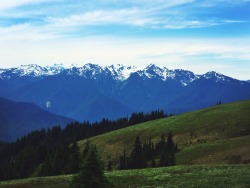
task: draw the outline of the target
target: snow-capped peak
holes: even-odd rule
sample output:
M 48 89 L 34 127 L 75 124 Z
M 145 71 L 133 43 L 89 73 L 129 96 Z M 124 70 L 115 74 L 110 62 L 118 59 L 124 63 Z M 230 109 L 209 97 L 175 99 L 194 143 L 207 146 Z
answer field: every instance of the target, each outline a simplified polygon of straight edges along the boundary
M 20 76 L 24 76 L 28 75 L 35 76 L 39 76 L 45 72 L 46 72 L 46 68 L 40 66 L 35 64 L 31 64 L 29 65 L 21 65 L 20 67 L 14 68 L 13 67 L 12 72 L 18 74 Z
M 151 78 L 155 78 L 160 79 L 164 81 L 166 81 L 168 79 L 172 79 L 176 76 L 175 75 L 174 71 L 172 71 L 168 69 L 165 67 L 159 67 L 154 64 L 150 64 L 150 65 L 143 69 L 144 70 L 139 71 L 139 75 L 143 76 L 150 79 Z
M 224 81 L 226 80 L 226 77 L 222 74 L 218 73 L 214 71 L 210 71 L 203 75 L 204 78 L 209 79 L 213 78 L 217 79 L 216 82 L 221 81 L 219 80 Z
M 105 68 L 109 71 L 110 71 L 111 74 L 114 79 L 122 81 L 128 79 L 132 73 L 136 72 L 137 70 L 138 72 L 138 68 L 137 68 L 133 66 L 124 66 L 120 64 L 116 64 L 118 65 L 114 65 L 108 66 Z
M 47 71 L 44 75 L 53 75 L 60 74 L 63 70 L 64 72 L 65 68 L 63 64 L 55 64 L 51 66 L 47 66 L 45 67 Z
M 230 81 L 230 78 L 219 73 L 212 71 L 207 73 L 203 75 L 195 75 L 193 72 L 180 69 L 170 70 L 165 67 L 161 67 L 151 64 L 146 67 L 125 66 L 121 64 L 112 65 L 108 66 L 101 66 L 94 64 L 89 63 L 82 66 L 78 66 L 77 64 L 66 65 L 60 64 L 55 64 L 51 66 L 47 66 L 43 67 L 35 64 L 25 65 L 21 65 L 20 67 L 7 69 L 0 69 L 0 79 L 8 79 L 12 77 L 22 77 L 27 76 L 34 77 L 47 76 L 51 76 L 61 74 L 72 76 L 77 76 L 85 78 L 94 79 L 100 78 L 104 76 L 110 77 L 117 81 L 124 81 L 128 79 L 133 73 L 137 73 L 142 79 L 156 79 L 164 81 L 173 80 L 180 83 L 184 86 L 188 85 L 192 82 L 200 78 L 210 79 L 213 78 L 216 82 L 221 81 Z
M 181 82 L 183 86 L 187 86 L 190 83 L 194 81 L 199 78 L 199 76 L 194 74 L 193 72 L 181 69 L 176 69 L 174 70 L 175 74 L 175 79 L 180 80 L 180 82 Z

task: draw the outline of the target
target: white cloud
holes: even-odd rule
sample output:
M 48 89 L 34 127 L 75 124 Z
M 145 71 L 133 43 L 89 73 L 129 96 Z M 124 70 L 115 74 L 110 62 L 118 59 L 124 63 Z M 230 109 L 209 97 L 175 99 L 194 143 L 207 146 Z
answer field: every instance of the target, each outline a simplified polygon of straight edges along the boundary
M 69 39 L 49 39 L 41 41 L 18 41 L 10 43 L 0 44 L 1 52 L 1 67 L 12 66 L 23 64 L 37 63 L 43 65 L 58 63 L 70 64 L 75 63 L 81 65 L 87 63 L 96 63 L 102 65 L 107 65 L 120 63 L 126 65 L 145 66 L 151 63 L 155 63 L 172 69 L 179 68 L 190 70 L 199 73 L 204 73 L 208 71 L 214 70 L 230 76 L 231 74 L 240 79 L 249 79 L 249 72 L 245 71 L 250 69 L 249 63 L 250 59 L 249 53 L 250 49 L 250 39 L 233 39 L 230 41 L 219 39 L 171 39 L 129 38 L 125 39 L 105 37 L 98 37 L 94 37 Z
M 219 25 L 230 24 L 234 23 L 237 24 L 244 23 L 247 21 L 236 20 L 232 20 L 226 19 L 228 20 L 216 19 L 195 19 L 179 15 L 173 14 L 165 15 L 164 17 L 156 14 L 151 10 L 147 10 L 135 8 L 110 11 L 112 10 L 98 10 L 76 15 L 72 15 L 67 17 L 48 17 L 46 21 L 50 24 L 62 27 L 83 26 L 91 26 L 114 25 L 127 25 L 152 28 L 178 29 L 191 28 L 196 28 L 209 27 Z
M 2 0 L 0 3 L 0 10 L 12 8 L 24 5 L 33 4 L 45 2 L 52 2 L 49 0 Z
M 15 14 L 8 11 L 0 14 L 6 17 L 10 23 L 0 29 L 0 34 L 2 29 L 6 31 L 10 30 L 9 35 L 7 31 L 5 37 L 10 38 L 15 34 L 19 34 L 17 28 L 14 33 L 12 31 L 14 26 L 20 27 L 20 23 L 11 22 L 11 19 L 23 20 L 23 24 L 28 23 L 30 27 L 26 30 L 20 29 L 21 37 L 24 38 L 32 33 L 34 38 L 41 33 L 45 35 L 45 39 L 49 36 L 61 35 L 62 36 L 74 35 L 77 31 L 84 32 L 85 27 L 88 27 L 87 33 L 96 32 L 87 26 L 115 26 L 120 25 L 131 26 L 139 29 L 143 28 L 150 29 L 174 29 L 197 28 L 202 28 L 228 24 L 239 24 L 245 22 L 240 20 L 236 20 L 213 18 L 202 18 L 191 16 L 187 12 L 183 12 L 183 10 L 175 7 L 194 2 L 194 0 L 158 0 L 154 1 L 140 0 L 131 1 L 125 5 L 118 8 L 113 5 L 109 8 L 105 7 L 102 9 L 96 9 L 98 5 L 90 10 L 83 10 L 75 15 L 73 10 L 69 9 L 67 3 L 63 0 L 59 7 L 55 6 L 56 11 L 59 14 L 52 14 L 52 9 L 47 9 L 43 7 L 38 10 L 21 10 L 16 12 Z M 10 0 L 5 2 L 0 2 L 0 10 L 3 8 L 14 7 L 34 3 L 59 1 L 57 0 Z M 94 1 L 97 2 L 105 2 L 108 4 L 117 4 L 121 1 L 108 0 L 106 1 Z M 84 1 L 79 4 L 84 5 Z M 98 30 L 102 32 L 102 27 Z M 189 9 L 193 10 L 193 6 Z M 65 11 L 68 11 L 66 16 Z M 35 22 L 38 21 L 39 25 Z M 41 10 L 47 10 L 44 12 Z M 51 12 L 45 12 L 49 10 Z M 10 24 L 12 26 L 8 28 Z M 38 38 L 42 38 L 40 35 Z
M 230 24 L 240 24 L 246 21 L 217 17 L 211 17 L 211 12 L 205 12 L 210 16 L 200 17 L 193 13 L 202 5 L 198 1 L 190 0 L 160 0 L 152 1 L 144 0 L 126 1 L 110 0 L 76 1 L 83 7 L 84 3 L 96 3 L 96 6 L 92 4 L 90 8 L 74 11 L 73 7 L 78 7 L 75 5 L 71 7 L 63 0 L 2 0 L 0 4 L 0 14 L 2 18 L 8 19 L 9 23 L 0 25 L 0 46 L 1 52 L 0 57 L 1 61 L 0 67 L 9 66 L 13 66 L 22 64 L 37 63 L 43 65 L 62 62 L 67 64 L 76 63 L 81 64 L 89 62 L 96 63 L 103 65 L 120 63 L 130 65 L 145 65 L 150 63 L 154 63 L 171 68 L 185 68 L 199 73 L 203 71 L 215 70 L 223 73 L 225 69 L 231 74 L 233 69 L 237 70 L 240 76 L 246 76 L 245 70 L 250 69 L 249 63 L 237 68 L 237 63 L 245 61 L 250 62 L 250 40 L 244 36 L 238 39 L 227 38 L 223 36 L 223 32 L 218 34 L 218 37 L 226 39 L 189 39 L 184 30 L 182 38 L 165 35 L 158 38 L 153 32 L 158 29 L 162 29 L 157 34 L 164 30 L 191 28 L 202 28 Z M 146 36 L 141 36 L 137 38 L 122 38 L 125 36 L 118 37 L 120 32 L 115 36 L 105 38 L 103 33 L 107 33 L 112 36 L 112 31 L 105 32 L 105 26 L 119 26 L 117 25 L 130 26 L 128 29 L 135 28 L 136 33 L 139 29 L 146 30 Z M 19 6 L 37 3 L 37 8 L 44 2 L 51 2 L 54 1 L 60 1 L 60 6 L 50 7 L 50 3 L 40 7 L 40 9 L 18 8 Z M 217 6 L 219 1 L 211 0 L 206 2 L 210 2 L 210 5 Z M 237 3 L 229 0 L 223 3 Z M 91 37 L 86 37 L 84 33 L 91 33 L 86 35 Z M 237 62 L 231 65 L 232 60 Z M 99 3 L 107 5 L 102 7 Z M 180 6 L 188 3 L 188 6 Z M 241 3 L 250 1 L 240 1 Z M 82 36 L 77 39 L 77 35 Z M 196 32 L 199 30 L 191 30 Z M 97 35 L 95 30 L 97 28 Z
M 0 27 L 0 41 L 7 43 L 7 42 L 24 41 L 35 41 L 39 40 L 39 41 L 53 38 L 57 38 L 58 36 L 51 31 L 48 31 L 46 27 L 45 28 L 41 27 L 35 27 L 27 23 L 23 24 L 21 24 L 8 27 Z
M 64 18 L 60 18 L 49 17 L 47 20 L 49 23 L 62 26 L 86 25 L 94 25 L 115 24 L 124 24 L 139 25 L 143 25 L 149 21 L 151 20 L 149 20 L 144 18 L 140 18 L 142 11 L 136 8 L 131 8 L 133 9 L 124 9 L 111 11 L 109 10 L 97 10 L 76 15 L 72 15 L 68 17 Z

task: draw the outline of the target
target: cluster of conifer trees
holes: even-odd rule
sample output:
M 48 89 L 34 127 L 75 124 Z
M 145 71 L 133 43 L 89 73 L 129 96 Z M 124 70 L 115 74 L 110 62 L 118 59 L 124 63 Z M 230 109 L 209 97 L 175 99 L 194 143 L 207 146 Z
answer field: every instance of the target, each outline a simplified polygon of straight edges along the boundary
M 170 166 L 175 165 L 175 153 L 177 152 L 178 148 L 177 149 L 177 144 L 174 144 L 172 137 L 172 133 L 170 132 L 166 141 L 164 135 L 161 136 L 161 140 L 160 141 L 155 143 L 155 145 L 151 140 L 151 138 L 146 142 L 142 144 L 139 137 L 137 136 L 131 153 L 128 157 L 125 151 L 125 149 L 123 153 L 124 154 L 119 157 L 119 168 L 120 170 L 127 169 L 137 169 L 151 167 L 155 167 Z M 156 162 L 156 159 L 159 159 L 159 162 Z
M 113 121 L 106 119 L 101 120 L 100 122 L 92 123 L 87 122 L 81 123 L 76 122 L 68 124 L 63 130 L 60 126 L 56 126 L 50 129 L 42 129 L 38 131 L 34 131 L 12 143 L 6 145 L 0 152 L 0 159 L 1 163 L 0 170 L 0 180 L 15 179 L 29 177 L 40 165 L 42 169 L 36 175 L 42 176 L 49 175 L 67 174 L 77 172 L 77 167 L 72 167 L 69 163 L 74 163 L 73 161 L 77 160 L 78 151 L 73 143 L 77 141 L 101 134 L 118 129 L 130 126 L 139 123 L 168 116 L 163 113 L 163 111 L 157 110 L 148 114 L 140 113 L 133 113 L 130 118 L 121 118 Z
M 86 146 L 80 158 L 80 164 L 78 160 L 79 170 L 80 168 L 80 170 L 78 174 L 74 177 L 72 182 L 71 183 L 70 187 L 75 188 L 82 188 L 86 187 L 91 188 L 102 188 L 109 187 L 110 184 L 107 179 L 104 173 L 104 167 L 103 162 L 102 162 L 96 147 L 95 145 L 91 144 L 87 141 Z
M 56 148 L 56 151 L 48 151 L 50 152 L 46 157 L 44 162 L 43 163 L 40 173 L 41 176 L 47 176 L 63 174 L 70 174 L 77 173 L 79 170 L 79 162 L 81 159 L 79 148 L 76 142 L 73 142 L 73 144 L 69 146 L 68 144 L 64 145 L 62 145 Z

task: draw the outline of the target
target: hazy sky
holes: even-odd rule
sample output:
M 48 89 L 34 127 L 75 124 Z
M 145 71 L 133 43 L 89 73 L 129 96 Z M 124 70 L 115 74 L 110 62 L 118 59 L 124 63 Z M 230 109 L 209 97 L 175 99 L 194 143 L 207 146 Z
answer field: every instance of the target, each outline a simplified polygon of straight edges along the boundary
M 122 0 L 0 0 L 0 67 L 2 68 L 18 66 L 22 64 L 28 64 L 51 65 L 57 63 L 82 65 L 88 63 L 92 63 L 101 65 L 122 64 L 126 65 L 145 66 L 151 63 L 171 69 L 179 68 L 193 71 L 200 74 L 212 70 L 240 79 L 250 79 L 250 0 Z

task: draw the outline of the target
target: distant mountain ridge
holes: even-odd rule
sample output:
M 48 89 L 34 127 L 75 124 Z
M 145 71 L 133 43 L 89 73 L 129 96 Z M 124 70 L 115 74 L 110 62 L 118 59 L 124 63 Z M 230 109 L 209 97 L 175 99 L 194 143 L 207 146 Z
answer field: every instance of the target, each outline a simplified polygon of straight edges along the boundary
M 250 85 L 248 82 L 237 80 L 216 72 L 212 71 L 202 75 L 197 75 L 190 71 L 180 69 L 172 70 L 152 64 L 144 68 L 138 68 L 133 66 L 113 65 L 104 67 L 93 64 L 87 64 L 81 67 L 74 65 L 66 67 L 61 64 L 57 64 L 44 67 L 33 64 L 7 69 L 0 69 L 0 96 L 11 99 L 15 101 L 29 102 L 33 103 L 50 112 L 82 121 L 86 120 L 93 121 L 97 121 L 103 118 L 108 118 L 112 119 L 120 117 L 126 116 L 133 112 L 143 111 L 146 112 L 157 109 L 162 109 L 170 113 L 179 113 L 193 110 L 213 105 L 219 101 L 226 102 L 232 102 L 238 100 L 250 99 Z
M 51 128 L 52 126 L 61 125 L 62 127 L 71 122 L 74 121 L 73 119 L 62 117 L 43 110 L 37 106 L 33 104 L 29 103 L 17 102 L 11 101 L 0 97 L 0 140 L 9 142 L 10 141 L 14 141 L 18 138 L 32 131 L 41 129 L 42 128 Z
M 124 66 L 120 64 L 108 66 L 101 66 L 94 64 L 89 63 L 81 67 L 73 64 L 69 66 L 65 66 L 62 64 L 55 64 L 52 66 L 47 66 L 43 67 L 35 64 L 25 65 L 21 65 L 20 67 L 5 69 L 0 69 L 0 79 L 4 80 L 5 79 L 10 79 L 14 77 L 37 77 L 37 78 L 41 77 L 61 75 L 61 74 L 71 76 L 76 76 L 83 77 L 89 79 L 97 79 L 100 75 L 104 74 L 111 77 L 117 81 L 124 81 L 128 79 L 131 75 L 136 74 L 145 79 L 160 79 L 164 81 L 170 79 L 174 79 L 180 81 L 184 86 L 201 77 L 211 77 L 212 74 L 216 75 L 218 80 L 225 79 L 224 75 L 217 73 L 213 71 L 207 73 L 203 75 L 196 75 L 190 71 L 180 69 L 170 70 L 165 67 L 161 68 L 153 64 L 151 64 L 144 68 L 138 68 L 134 66 Z

